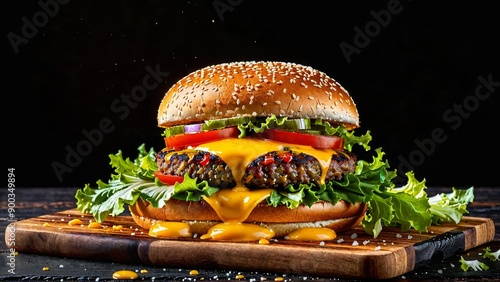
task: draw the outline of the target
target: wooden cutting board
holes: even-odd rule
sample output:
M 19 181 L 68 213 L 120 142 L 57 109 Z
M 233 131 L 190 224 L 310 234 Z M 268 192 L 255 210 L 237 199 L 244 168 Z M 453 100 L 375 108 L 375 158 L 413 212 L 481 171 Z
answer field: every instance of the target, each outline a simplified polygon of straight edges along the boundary
M 173 240 L 158 239 L 149 236 L 147 230 L 139 228 L 129 216 L 108 217 L 102 228 L 89 228 L 87 224 L 94 219 L 89 215 L 83 215 L 75 209 L 60 212 L 15 222 L 15 228 L 7 227 L 5 235 L 8 239 L 13 231 L 16 239 L 16 251 L 85 259 L 100 260 L 170 267 L 217 269 L 230 269 L 269 272 L 303 274 L 319 276 L 381 279 L 396 277 L 428 263 L 432 259 L 445 258 L 488 242 L 494 240 L 495 228 L 493 221 L 487 218 L 464 217 L 459 224 L 445 224 L 430 227 L 428 232 L 421 234 L 413 230 L 402 232 L 398 229 L 387 228 L 376 238 L 365 233 L 360 227 L 338 234 L 334 241 L 324 242 L 306 242 L 288 241 L 283 239 L 271 240 L 270 244 L 205 241 L 197 238 Z M 67 222 L 78 217 L 84 224 L 71 227 Z M 112 228 L 121 225 L 123 229 Z

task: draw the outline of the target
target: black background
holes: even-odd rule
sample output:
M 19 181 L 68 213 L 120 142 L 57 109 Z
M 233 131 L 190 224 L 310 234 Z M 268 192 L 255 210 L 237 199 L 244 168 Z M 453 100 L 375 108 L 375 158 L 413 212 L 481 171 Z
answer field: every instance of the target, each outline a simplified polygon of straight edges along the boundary
M 3 168 L 15 168 L 17 186 L 82 186 L 100 179 L 107 180 L 111 173 L 108 154 L 121 150 L 132 158 L 141 142 L 158 150 L 164 146 L 161 131 L 156 125 L 156 114 L 159 103 L 167 89 L 185 75 L 207 65 L 243 60 L 277 60 L 305 64 L 321 70 L 337 80 L 348 90 L 358 106 L 361 122 L 360 133 L 370 129 L 373 137 L 372 148 L 382 147 L 393 168 L 413 169 L 418 179 L 426 179 L 427 186 L 498 186 L 498 144 L 496 140 L 500 86 L 498 11 L 494 1 L 345 1 L 261 1 L 250 0 L 179 1 L 41 1 L 8 1 L 2 10 L 3 32 L 2 134 Z M 121 101 L 121 94 L 129 95 L 134 87 L 142 85 L 148 67 L 167 73 L 163 81 L 140 101 L 129 107 L 127 115 L 113 111 L 111 105 Z M 113 132 L 102 133 L 102 139 L 86 151 L 86 155 L 68 165 L 68 148 L 76 149 L 88 140 L 82 131 L 96 132 L 102 119 L 112 120 Z M 52 166 L 56 162 L 69 167 L 59 180 Z M 377 23 L 375 14 L 387 14 L 388 6 L 395 5 L 385 23 Z M 498 86 L 483 87 L 478 77 L 494 81 Z M 340 44 L 359 49 L 346 57 Z M 362 42 L 357 28 L 371 34 Z M 40 3 L 58 3 L 50 6 L 51 16 Z M 434 131 L 441 131 L 441 137 L 432 141 Z M 475 96 L 478 85 L 483 96 Z M 36 28 L 29 30 L 27 21 Z

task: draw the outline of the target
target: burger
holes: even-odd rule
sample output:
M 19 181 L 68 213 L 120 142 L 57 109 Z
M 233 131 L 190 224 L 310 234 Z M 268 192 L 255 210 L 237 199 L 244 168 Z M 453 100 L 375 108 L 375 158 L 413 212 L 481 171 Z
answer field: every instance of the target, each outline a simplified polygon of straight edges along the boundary
M 251 223 L 266 227 L 279 237 L 287 235 L 297 229 L 308 227 L 326 227 L 338 231 L 360 223 L 366 211 L 366 204 L 340 200 L 335 203 L 318 198 L 308 204 L 302 199 L 310 194 L 307 190 L 319 190 L 329 182 L 342 180 L 346 175 L 355 171 L 356 156 L 344 148 L 344 139 L 338 134 L 327 135 L 327 128 L 342 126 L 349 130 L 359 126 L 359 118 L 355 103 L 345 89 L 334 80 L 317 70 L 296 64 L 276 62 L 241 62 L 211 66 L 196 71 L 183 78 L 168 91 L 159 106 L 157 119 L 159 126 L 165 128 L 165 148 L 156 155 L 158 170 L 156 177 L 166 185 L 184 181 L 184 175 L 220 190 L 209 196 L 203 196 L 200 201 L 170 200 L 160 210 L 141 200 L 130 208 L 133 218 L 141 227 L 149 229 L 156 220 L 189 222 L 196 233 L 206 234 L 206 228 L 221 222 Z
M 422 197 L 423 182 L 417 182 L 410 173 L 410 184 L 396 190 L 391 180 L 396 174 L 382 158 L 384 154 L 380 149 L 374 150 L 372 162 L 358 159 L 354 149 L 361 148 L 370 151 L 371 132 L 357 135 L 354 131 L 360 126 L 357 108 L 350 94 L 336 81 L 324 73 L 311 67 L 293 63 L 266 61 L 249 61 L 218 64 L 194 71 L 181 79 L 167 91 L 160 104 L 157 113 L 158 126 L 163 129 L 165 147 L 158 151 L 139 146 L 139 156 L 133 161 L 123 157 L 122 152 L 109 156 L 116 173 L 108 182 L 98 181 L 98 189 L 87 186 L 77 192 L 77 208 L 86 213 L 91 212 L 98 221 L 122 213 L 126 204 L 133 220 L 153 236 L 180 237 L 199 235 L 203 239 L 246 241 L 281 237 L 307 240 L 335 238 L 335 233 L 363 224 L 364 229 L 376 237 L 384 225 L 398 225 L 423 231 L 432 221 L 427 197 Z M 408 190 L 418 191 L 412 195 Z

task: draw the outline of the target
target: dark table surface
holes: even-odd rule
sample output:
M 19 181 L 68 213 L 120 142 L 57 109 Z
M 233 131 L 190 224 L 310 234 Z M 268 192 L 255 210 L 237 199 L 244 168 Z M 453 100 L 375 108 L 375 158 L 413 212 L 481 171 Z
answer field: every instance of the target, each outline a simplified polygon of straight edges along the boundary
M 2 242 L 0 260 L 0 280 L 7 281 L 29 280 L 58 281 L 105 281 L 114 280 L 111 275 L 118 270 L 131 270 L 139 273 L 139 280 L 155 280 L 162 281 L 167 280 L 190 281 L 234 280 L 243 281 L 303 281 L 307 280 L 322 281 L 356 281 L 342 278 L 311 277 L 286 273 L 275 273 L 240 271 L 236 269 L 219 270 L 203 269 L 197 269 L 198 275 L 189 274 L 193 269 L 185 269 L 95 261 L 84 260 L 24 253 L 19 253 L 15 256 L 14 265 L 9 265 L 10 260 L 9 255 L 10 251 L 6 244 Z M 489 247 L 493 251 L 500 250 L 500 187 L 474 187 L 475 200 L 468 208 L 468 216 L 485 217 L 491 218 L 495 223 L 495 237 L 494 241 L 444 259 L 437 258 L 427 265 L 390 280 L 394 281 L 401 280 L 409 281 L 440 280 L 445 279 L 475 281 L 480 280 L 495 280 L 500 279 L 500 261 L 491 261 L 482 257 L 484 247 Z M 15 196 L 15 221 L 74 208 L 76 203 L 74 197 L 77 188 L 27 188 L 16 188 L 14 192 Z M 0 207 L 0 236 L 3 242 L 5 229 L 9 222 L 8 205 L 8 189 L 3 187 L 0 193 L 1 198 Z M 480 260 L 489 266 L 489 270 L 475 271 L 470 269 L 465 272 L 461 269 L 459 260 L 462 255 L 467 260 Z M 451 192 L 451 188 L 445 187 L 430 187 L 427 191 L 430 196 L 442 192 Z M 46 266 L 50 270 L 43 270 Z M 11 266 L 15 266 L 14 272 Z

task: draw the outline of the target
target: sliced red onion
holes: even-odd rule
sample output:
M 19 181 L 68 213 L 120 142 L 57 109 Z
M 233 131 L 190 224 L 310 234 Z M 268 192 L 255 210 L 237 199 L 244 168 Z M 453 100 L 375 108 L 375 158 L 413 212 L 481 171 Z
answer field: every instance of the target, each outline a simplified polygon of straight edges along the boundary
M 183 126 L 185 127 L 185 133 L 191 133 L 200 132 L 202 128 L 202 124 L 201 123 L 199 124 L 192 124 Z

